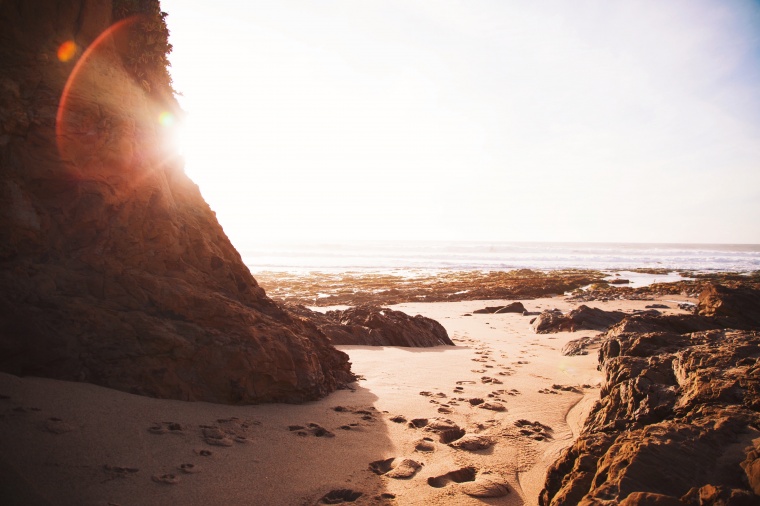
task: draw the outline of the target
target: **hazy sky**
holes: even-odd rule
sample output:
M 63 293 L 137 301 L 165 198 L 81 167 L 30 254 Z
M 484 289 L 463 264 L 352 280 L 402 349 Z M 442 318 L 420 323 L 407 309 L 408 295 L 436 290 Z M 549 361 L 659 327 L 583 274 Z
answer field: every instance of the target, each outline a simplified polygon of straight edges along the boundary
M 173 42 L 172 77 L 188 115 L 183 142 L 188 174 L 196 181 L 234 244 L 240 248 L 251 242 L 283 240 L 422 239 L 506 241 L 588 241 L 760 243 L 760 2 L 733 0 L 570 1 L 298 0 L 247 1 L 161 0 Z

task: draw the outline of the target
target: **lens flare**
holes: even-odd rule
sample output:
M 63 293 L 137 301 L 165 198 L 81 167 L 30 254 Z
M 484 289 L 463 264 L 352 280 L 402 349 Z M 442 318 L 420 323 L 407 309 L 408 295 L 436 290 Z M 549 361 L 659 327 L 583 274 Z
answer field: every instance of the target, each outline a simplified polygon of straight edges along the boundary
M 57 51 L 57 56 L 60 62 L 68 62 L 76 55 L 77 51 L 77 46 L 75 42 L 69 40 L 62 43 L 59 47 Z
M 158 120 L 160 125 L 164 127 L 169 127 L 173 126 L 175 122 L 175 118 L 173 114 L 167 111 L 165 111 L 160 113 Z

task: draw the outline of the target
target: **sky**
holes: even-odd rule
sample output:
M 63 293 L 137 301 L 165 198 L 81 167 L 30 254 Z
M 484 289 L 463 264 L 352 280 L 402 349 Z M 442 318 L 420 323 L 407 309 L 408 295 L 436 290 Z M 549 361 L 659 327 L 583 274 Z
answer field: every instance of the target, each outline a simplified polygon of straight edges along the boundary
M 198 185 L 232 242 L 239 248 L 263 242 L 285 242 L 382 240 L 760 243 L 760 2 L 740 0 L 551 1 L 547 0 L 270 0 L 161 0 L 172 42 L 171 74 L 186 116 L 181 143 L 186 172 Z

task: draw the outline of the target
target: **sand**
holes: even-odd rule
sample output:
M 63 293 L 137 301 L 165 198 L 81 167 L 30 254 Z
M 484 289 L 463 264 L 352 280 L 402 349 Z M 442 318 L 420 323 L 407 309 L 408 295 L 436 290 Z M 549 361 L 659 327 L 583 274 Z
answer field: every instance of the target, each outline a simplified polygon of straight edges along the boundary
M 362 377 L 350 390 L 338 391 L 321 400 L 300 405 L 231 406 L 145 398 L 88 384 L 0 374 L 0 492 L 4 504 L 68 504 L 300 505 L 319 504 L 322 498 L 354 500 L 353 504 L 474 504 L 535 505 L 547 467 L 574 440 L 598 394 L 602 378 L 596 367 L 596 354 L 564 358 L 559 351 L 568 340 L 598 333 L 591 331 L 537 335 L 530 330 L 529 317 L 516 314 L 471 314 L 473 310 L 512 301 L 467 301 L 463 302 L 400 304 L 392 308 L 433 318 L 444 324 L 457 347 L 415 348 L 340 346 L 350 355 L 354 372 Z M 530 312 L 551 308 L 569 309 L 577 305 L 560 297 L 522 301 Z M 642 309 L 652 301 L 590 302 L 595 307 L 628 311 Z M 498 498 L 475 498 L 466 494 L 483 492 L 508 493 Z M 436 423 L 457 425 L 462 431 L 430 430 Z M 420 427 L 409 426 L 414 419 Z

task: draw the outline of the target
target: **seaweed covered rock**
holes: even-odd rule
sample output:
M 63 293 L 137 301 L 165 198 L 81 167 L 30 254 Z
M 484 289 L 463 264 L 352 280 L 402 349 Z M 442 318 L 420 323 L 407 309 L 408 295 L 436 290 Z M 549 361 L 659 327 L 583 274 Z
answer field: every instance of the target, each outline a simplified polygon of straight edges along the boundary
M 98 2 L 86 1 L 36 0 L 4 3 L 0 4 L 0 203 L 0 370 L 18 375 L 33 375 L 86 382 L 151 396 L 230 403 L 307 400 L 321 396 L 352 380 L 348 357 L 331 346 L 328 339 L 310 322 L 295 318 L 275 304 L 253 278 L 171 148 L 170 118 L 180 115 L 166 70 L 167 32 L 157 0 Z

